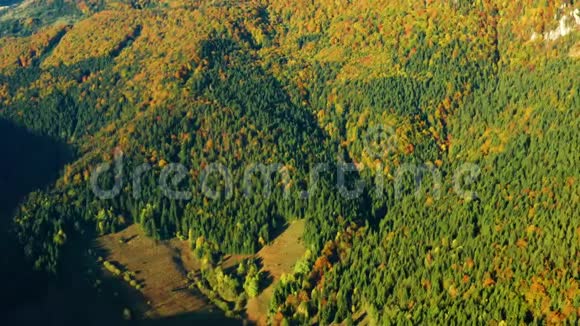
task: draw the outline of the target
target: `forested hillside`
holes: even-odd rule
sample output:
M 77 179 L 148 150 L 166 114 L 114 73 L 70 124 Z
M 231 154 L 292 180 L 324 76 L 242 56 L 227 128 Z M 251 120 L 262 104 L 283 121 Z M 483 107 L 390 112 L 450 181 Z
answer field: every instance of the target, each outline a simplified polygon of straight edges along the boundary
M 305 219 L 306 225 L 302 238 L 308 253 L 276 284 L 267 318 L 271 324 L 438 324 L 475 322 L 488 324 L 577 323 L 580 318 L 580 199 L 578 167 L 580 162 L 579 5 L 573 1 L 382 1 L 326 1 L 31 0 L 0 10 L 0 129 L 2 140 L 2 227 L 12 240 L 4 250 L 24 254 L 28 263 L 11 267 L 15 271 L 30 269 L 54 279 L 76 265 L 71 252 L 82 252 L 94 238 L 138 224 L 148 236 L 160 241 L 176 238 L 189 241 L 199 258 L 211 261 L 212 253 L 253 255 L 274 240 L 288 222 Z M 255 294 L 245 282 L 232 287 Z

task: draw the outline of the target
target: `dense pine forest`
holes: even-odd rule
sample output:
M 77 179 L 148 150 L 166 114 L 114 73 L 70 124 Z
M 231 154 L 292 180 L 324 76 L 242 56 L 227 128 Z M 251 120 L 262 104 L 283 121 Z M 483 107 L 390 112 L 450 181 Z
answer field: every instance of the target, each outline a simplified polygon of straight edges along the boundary
M 136 289 L 138 277 L 94 256 L 91 242 L 135 224 L 159 244 L 175 239 L 188 242 L 202 270 L 189 273 L 190 285 L 240 324 L 245 320 L 244 303 L 263 291 L 259 261 L 248 257 L 234 271 L 219 267 L 227 255 L 250 257 L 271 244 L 293 221 L 304 221 L 304 255 L 275 283 L 265 316 L 268 324 L 508 324 L 577 324 L 580 320 L 580 78 L 580 6 L 574 0 L 364 1 L 198 0 L 30 0 L 0 8 L 0 174 L 3 295 L 16 306 L 26 305 L 30 298 L 42 296 L 48 284 L 66 284 L 72 275 L 83 280 L 83 296 L 95 296 L 94 279 L 103 273 L 119 274 Z

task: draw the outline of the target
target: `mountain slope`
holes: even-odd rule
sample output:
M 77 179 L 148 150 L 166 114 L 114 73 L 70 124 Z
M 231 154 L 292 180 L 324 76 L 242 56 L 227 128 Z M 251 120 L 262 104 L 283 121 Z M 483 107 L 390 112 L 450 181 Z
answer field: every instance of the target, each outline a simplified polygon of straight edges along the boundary
M 114 232 L 136 222 L 154 239 L 182 238 L 195 243 L 211 243 L 219 252 L 253 254 L 275 239 L 283 224 L 296 219 L 307 220 L 303 237 L 312 254 L 294 272 L 277 283 L 270 309 L 270 322 L 318 323 L 455 322 L 575 322 L 580 314 L 578 260 L 580 240 L 578 180 L 578 78 L 578 26 L 572 18 L 578 4 L 529 0 L 516 3 L 489 0 L 464 2 L 406 1 L 295 1 L 148 1 L 35 1 L 8 9 L 0 15 L 0 118 L 68 144 L 75 156 L 60 172 L 58 180 L 43 189 L 34 189 L 14 214 L 14 229 L 35 267 L 58 273 L 66 251 L 99 234 Z M 569 34 L 556 38 L 535 36 L 549 34 L 565 20 Z M 103 198 L 94 188 L 119 190 L 112 198 Z M 25 18 L 44 8 L 47 14 L 28 23 Z M 109 170 L 97 172 L 106 162 Z

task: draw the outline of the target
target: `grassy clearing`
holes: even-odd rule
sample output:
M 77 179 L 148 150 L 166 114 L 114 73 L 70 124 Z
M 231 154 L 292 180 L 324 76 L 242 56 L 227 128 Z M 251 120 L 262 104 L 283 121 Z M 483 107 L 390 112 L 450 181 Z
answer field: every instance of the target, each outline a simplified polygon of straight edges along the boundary
M 306 250 L 301 238 L 304 231 L 305 220 L 298 220 L 290 223 L 285 231 L 269 245 L 264 247 L 258 252 L 257 256 L 262 259 L 263 266 L 262 270 L 269 276 L 271 281 L 269 285 L 255 298 L 248 300 L 246 311 L 249 320 L 260 325 L 267 325 L 267 314 L 269 306 L 274 290 L 276 284 L 284 273 L 291 273 L 294 265 L 299 258 L 303 256 Z
M 146 236 L 138 225 L 133 225 L 120 232 L 100 237 L 96 245 L 107 253 L 105 259 L 135 274 L 142 284 L 141 292 L 147 305 L 143 307 L 131 307 L 139 316 L 147 319 L 162 320 L 192 314 L 207 316 L 212 315 L 212 320 L 222 313 L 201 294 L 186 289 L 184 281 L 188 271 L 198 271 L 200 266 L 191 249 L 188 242 L 175 239 L 168 241 L 156 241 Z M 301 240 L 304 229 L 304 221 L 296 221 L 289 224 L 286 230 L 269 245 L 261 249 L 256 256 L 262 261 L 262 270 L 267 276 L 266 288 L 255 298 L 249 300 L 247 304 L 247 318 L 252 322 L 262 325 L 266 324 L 269 304 L 276 283 L 284 273 L 291 273 L 294 263 L 306 252 Z M 240 261 L 251 256 L 245 255 L 229 255 L 223 260 L 222 269 L 235 268 Z
M 106 259 L 121 265 L 129 271 L 134 272 L 137 278 L 143 282 L 143 286 L 140 290 L 148 304 L 144 311 L 137 311 L 138 315 L 148 318 L 161 318 L 194 312 L 207 313 L 215 310 L 203 297 L 184 288 L 184 281 L 187 270 L 196 270 L 197 266 L 187 247 L 186 242 L 180 241 L 162 242 L 154 240 L 146 236 L 138 225 L 133 225 L 120 232 L 98 238 L 98 245 L 108 253 Z

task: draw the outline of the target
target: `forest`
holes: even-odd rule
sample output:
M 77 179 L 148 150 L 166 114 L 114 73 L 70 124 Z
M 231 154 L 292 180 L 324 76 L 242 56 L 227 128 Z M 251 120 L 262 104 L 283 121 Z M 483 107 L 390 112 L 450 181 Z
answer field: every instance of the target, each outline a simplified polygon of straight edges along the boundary
M 53 282 L 62 283 L 71 273 L 93 278 L 76 259 L 96 239 L 137 224 L 147 236 L 161 242 L 176 239 L 190 242 L 191 254 L 203 264 L 199 271 L 188 273 L 188 286 L 200 292 L 229 317 L 243 321 L 246 301 L 259 295 L 265 275 L 257 258 L 246 258 L 232 271 L 220 266 L 227 255 L 253 256 L 272 243 L 290 222 L 304 220 L 305 255 L 276 283 L 266 312 L 268 325 L 357 324 L 577 324 L 580 320 L 580 132 L 580 61 L 580 6 L 574 0 L 371 1 L 191 0 L 35 0 L 0 10 L 0 210 L 3 256 L 2 283 L 16 306 Z M 134 275 L 105 260 L 104 268 L 137 284 Z M 169 177 L 172 189 L 186 191 L 187 197 L 177 198 L 159 184 Z M 112 196 L 100 196 L 94 189 L 117 189 Z

